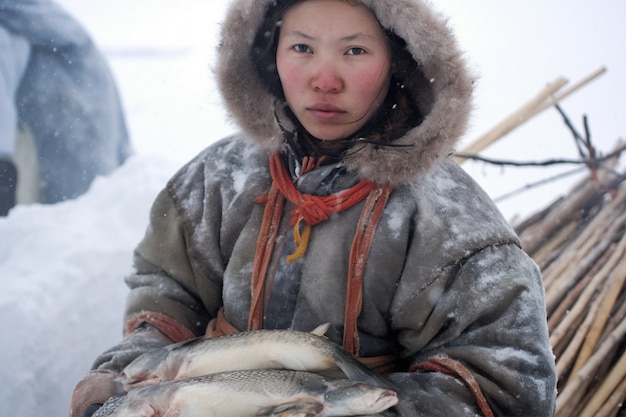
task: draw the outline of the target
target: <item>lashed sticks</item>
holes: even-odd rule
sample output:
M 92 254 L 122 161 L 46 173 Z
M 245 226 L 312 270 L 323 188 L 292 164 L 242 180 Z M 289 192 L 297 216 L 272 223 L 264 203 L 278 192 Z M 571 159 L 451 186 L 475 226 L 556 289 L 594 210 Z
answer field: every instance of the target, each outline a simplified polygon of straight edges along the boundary
M 614 152 L 603 156 L 593 147 L 585 118 L 586 138 L 579 135 L 561 110 L 577 141 L 583 162 L 589 169 L 589 176 L 576 185 L 569 193 L 515 226 L 523 247 L 541 267 L 546 293 L 548 328 L 556 361 L 559 394 L 557 398 L 556 417 L 626 417 L 626 292 L 626 172 L 616 172 L 620 156 L 626 149 L 623 143 L 618 143 Z M 540 92 L 537 96 L 461 152 L 454 156 L 458 163 L 470 158 L 493 162 L 471 154 L 482 150 L 541 111 L 553 105 L 603 73 L 605 69 L 601 68 L 563 93 L 558 92 L 567 82 L 561 77 Z
M 556 417 L 613 417 L 618 415 L 626 396 L 626 309 L 624 301 L 626 297 L 626 197 L 625 174 L 616 174 L 613 169 L 600 169 L 600 178 L 611 186 L 603 187 L 591 175 L 575 187 L 576 191 L 554 203 L 541 213 L 520 224 L 517 230 L 523 242 L 530 242 L 528 253 L 542 266 L 546 290 L 547 312 L 551 343 L 555 352 L 559 382 Z M 613 188 L 613 193 L 606 192 L 607 188 Z

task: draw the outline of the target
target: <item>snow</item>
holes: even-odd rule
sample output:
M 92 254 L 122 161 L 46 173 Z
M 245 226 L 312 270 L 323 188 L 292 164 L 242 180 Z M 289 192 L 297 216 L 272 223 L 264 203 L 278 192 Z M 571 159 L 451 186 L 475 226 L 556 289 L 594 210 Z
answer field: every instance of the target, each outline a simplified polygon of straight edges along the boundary
M 88 2 L 80 0 L 60 0 L 87 27 L 110 61 L 122 94 L 136 155 L 111 176 L 98 179 L 83 197 L 52 206 L 20 205 L 0 221 L 0 322 L 4 335 L 0 350 L 0 415 L 23 417 L 66 415 L 73 386 L 88 370 L 95 356 L 119 340 L 122 327 L 121 318 L 126 290 L 122 278 L 130 271 L 132 250 L 144 233 L 151 201 L 176 169 L 213 141 L 234 131 L 222 112 L 210 69 L 214 59 L 215 37 L 225 9 L 225 1 L 185 0 L 178 2 L 155 0 Z M 618 0 L 568 0 L 509 2 L 498 0 L 439 0 L 436 6 L 446 13 L 473 68 L 481 76 L 476 91 L 478 99 L 472 127 L 463 143 L 468 143 L 525 103 L 547 84 L 562 75 L 576 82 L 603 65 L 609 72 L 562 104 L 578 127 L 583 114 L 589 115 L 594 140 L 600 149 L 608 152 L 619 137 L 624 137 L 626 82 L 626 56 L 622 53 L 626 36 L 626 3 Z M 556 156 L 576 156 L 570 133 L 554 110 L 548 110 L 488 150 L 489 155 L 505 158 L 530 160 Z M 544 170 L 501 169 L 473 163 L 463 165 L 493 197 L 548 173 Z M 507 217 L 534 211 L 566 190 L 571 179 L 500 204 Z
M 51 206 L 29 205 L 14 210 L 6 221 L 0 220 L 0 326 L 5 331 L 1 352 L 2 363 L 0 374 L 0 414 L 6 416 L 41 416 L 66 415 L 72 387 L 89 368 L 96 352 L 110 347 L 112 341 L 120 339 L 122 321 L 121 316 L 126 290 L 122 278 L 130 270 L 133 245 L 142 237 L 150 202 L 177 165 L 170 160 L 156 155 L 144 156 L 138 155 L 109 177 L 95 181 L 89 192 L 79 199 Z

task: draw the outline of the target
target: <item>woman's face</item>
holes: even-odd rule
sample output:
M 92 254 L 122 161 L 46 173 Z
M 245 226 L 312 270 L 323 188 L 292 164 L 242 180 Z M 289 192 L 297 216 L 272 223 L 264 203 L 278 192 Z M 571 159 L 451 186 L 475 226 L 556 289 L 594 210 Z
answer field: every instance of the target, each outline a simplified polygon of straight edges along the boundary
M 391 67 L 389 42 L 371 11 L 363 5 L 353 6 L 342 0 L 307 0 L 292 6 L 284 16 L 281 26 L 276 59 L 278 73 L 288 105 L 305 129 L 316 138 L 323 140 L 336 140 L 346 138 L 360 129 L 372 116 L 385 98 L 389 87 Z

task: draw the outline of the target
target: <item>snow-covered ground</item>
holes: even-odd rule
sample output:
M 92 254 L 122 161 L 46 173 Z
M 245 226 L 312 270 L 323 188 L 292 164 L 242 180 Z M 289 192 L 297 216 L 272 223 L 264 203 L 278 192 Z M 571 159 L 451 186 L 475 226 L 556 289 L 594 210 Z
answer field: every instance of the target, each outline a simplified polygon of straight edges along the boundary
M 66 416 L 72 388 L 86 371 L 97 354 L 118 341 L 121 335 L 121 317 L 126 290 L 122 278 L 130 271 L 132 249 L 144 233 L 150 203 L 172 173 L 207 144 L 235 130 L 225 120 L 210 72 L 217 33 L 227 2 L 210 0 L 149 0 L 90 2 L 79 0 L 59 0 L 86 26 L 107 56 L 120 85 L 136 155 L 110 177 L 98 179 L 87 194 L 75 200 L 52 206 L 22 205 L 13 210 L 7 218 L 0 218 L 0 321 L 3 337 L 0 347 L 0 415 L 20 417 Z M 562 75 L 572 84 L 604 65 L 609 72 L 562 104 L 581 131 L 583 114 L 588 114 L 594 141 L 602 151 L 608 151 L 626 131 L 626 56 L 623 52 L 626 41 L 626 2 L 619 0 L 531 0 L 514 2 L 498 0 L 439 0 L 435 4 L 447 14 L 472 67 L 481 76 L 476 89 L 477 102 L 473 125 L 464 142 L 469 143 L 534 96 L 545 85 Z M 554 110 L 548 110 L 489 149 L 486 154 L 502 158 L 532 160 L 554 157 L 576 157 L 571 135 Z M 550 173 L 545 170 L 503 169 L 470 163 L 463 165 L 494 197 Z M 501 203 L 501 208 L 509 218 L 517 213 L 526 215 L 567 190 L 571 179 Z

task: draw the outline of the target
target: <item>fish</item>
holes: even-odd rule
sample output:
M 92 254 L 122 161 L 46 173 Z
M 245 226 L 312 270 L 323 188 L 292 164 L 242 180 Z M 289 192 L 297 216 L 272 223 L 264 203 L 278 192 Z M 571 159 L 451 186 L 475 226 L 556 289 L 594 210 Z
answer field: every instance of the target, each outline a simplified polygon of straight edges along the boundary
M 139 356 L 122 370 L 118 379 L 126 391 L 151 384 L 227 371 L 262 369 L 284 369 L 298 371 L 309 371 L 335 377 L 344 376 L 349 379 L 391 389 L 396 387 L 387 379 L 377 374 L 323 335 L 328 327 L 328 323 L 308 332 L 289 330 L 257 330 L 210 338 L 199 337 L 146 352 Z
M 134 389 L 123 396 L 111 397 L 92 417 L 279 417 L 357 416 L 379 413 L 395 405 L 398 401 L 397 392 L 365 383 L 339 378 L 331 378 L 310 372 L 264 369 L 223 372 L 159 383 Z

